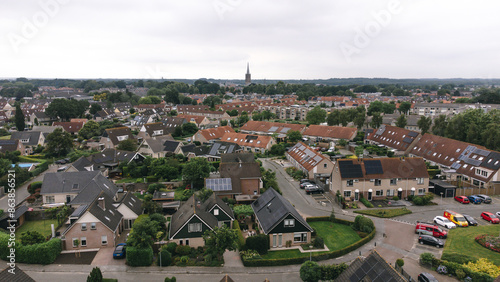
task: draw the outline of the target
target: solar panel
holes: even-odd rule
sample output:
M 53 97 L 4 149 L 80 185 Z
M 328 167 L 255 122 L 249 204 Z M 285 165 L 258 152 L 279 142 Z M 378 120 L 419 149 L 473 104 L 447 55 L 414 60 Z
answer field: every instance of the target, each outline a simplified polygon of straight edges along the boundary
M 289 131 L 291 128 L 284 127 L 286 128 L 281 129 L 280 133 L 281 131 L 281 133 L 285 133 Z
M 417 132 L 412 131 L 407 134 L 411 137 L 417 137 L 419 133 Z
M 213 155 L 217 155 L 217 152 L 221 144 L 219 143 L 214 143 L 211 148 L 209 154 L 210 155 L 215 156 Z
M 377 130 L 375 134 L 378 135 L 382 135 L 385 131 L 386 128 L 385 125 L 381 125 L 379 129 Z
M 342 178 L 362 178 L 363 176 L 362 169 L 361 171 L 361 166 L 358 164 L 353 164 L 352 161 L 341 161 L 340 163 L 339 161 L 339 166 Z
M 301 151 L 303 151 L 306 147 L 304 145 L 300 145 L 298 149 Z
M 232 153 L 234 150 L 235 145 L 234 147 L 234 145 L 230 145 L 228 149 L 227 153 Z
M 467 158 L 463 161 L 466 162 L 468 164 L 469 164 L 476 166 L 480 166 L 482 162 L 482 161 L 477 160 L 469 158 Z
M 403 142 L 409 143 L 410 144 L 413 140 L 413 139 L 409 137 L 405 137 L 403 140 Z
M 278 127 L 274 126 L 272 127 L 267 131 L 272 132 L 273 132 L 277 131 Z
M 317 156 L 313 158 L 316 162 L 320 162 L 322 159 L 322 157 L 321 156 Z
M 490 153 L 490 151 L 485 150 L 477 148 L 473 151 L 473 153 L 483 156 L 488 156 Z
M 383 174 L 383 169 L 380 160 L 366 160 L 368 161 L 364 161 L 364 163 L 366 174 Z
M 314 152 L 310 151 L 312 150 L 306 149 L 304 152 L 305 154 L 312 158 L 313 157 L 315 156 Z
M 460 168 L 461 164 L 460 163 L 456 163 L 456 162 L 452 164 L 451 167 L 451 168 L 456 169 Z
M 231 178 L 211 178 L 207 179 L 206 180 L 206 184 L 207 188 L 213 191 L 228 191 L 232 190 L 232 185 Z

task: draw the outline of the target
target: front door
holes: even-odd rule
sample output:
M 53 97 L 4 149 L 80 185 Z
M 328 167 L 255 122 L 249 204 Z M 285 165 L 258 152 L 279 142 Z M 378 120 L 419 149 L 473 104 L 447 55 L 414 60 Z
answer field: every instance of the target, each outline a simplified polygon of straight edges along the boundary
M 372 192 L 368 192 L 368 201 L 371 201 L 372 199 Z
M 68 195 L 66 197 L 66 203 L 70 203 L 71 199 L 71 197 L 72 196 Z
M 278 234 L 278 247 L 282 247 L 282 234 Z
M 355 201 L 358 201 L 359 199 L 359 192 L 355 192 Z
M 276 247 L 277 245 L 277 234 L 273 234 L 273 247 Z
M 402 199 L 402 191 L 398 191 L 398 198 L 401 199 Z

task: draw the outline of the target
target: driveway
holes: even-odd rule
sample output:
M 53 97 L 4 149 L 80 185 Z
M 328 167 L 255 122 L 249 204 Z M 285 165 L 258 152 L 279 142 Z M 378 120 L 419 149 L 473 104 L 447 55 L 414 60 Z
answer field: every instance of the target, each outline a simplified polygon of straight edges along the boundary
M 109 265 L 125 265 L 126 259 L 114 259 L 113 256 L 114 247 L 110 247 L 106 248 L 100 248 L 93 260 L 91 264 L 92 265 L 98 266 Z

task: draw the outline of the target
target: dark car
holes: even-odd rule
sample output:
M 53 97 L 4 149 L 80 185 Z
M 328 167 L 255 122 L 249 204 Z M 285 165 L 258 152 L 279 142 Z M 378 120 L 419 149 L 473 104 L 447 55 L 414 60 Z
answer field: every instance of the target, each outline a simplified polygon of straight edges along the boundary
M 121 243 L 117 245 L 113 253 L 113 257 L 114 259 L 125 258 L 126 254 L 126 243 Z
M 60 159 L 60 160 L 55 161 L 55 164 L 65 164 L 68 162 L 64 159 Z
M 463 216 L 468 223 L 469 226 L 477 226 L 478 224 L 478 222 L 472 217 L 468 215 L 463 214 Z
M 478 197 L 483 200 L 481 201 L 486 204 L 491 204 L 492 202 L 492 201 L 491 197 L 488 196 L 483 194 L 482 194 L 475 195 Z
M 420 273 L 418 276 L 418 281 L 425 282 L 438 282 L 438 281 L 432 274 L 428 273 Z
M 473 196 L 468 196 L 469 201 L 474 204 L 481 204 L 482 200 L 481 198 L 476 195 L 471 195 Z
M 419 236 L 418 240 L 420 244 L 425 244 L 435 246 L 439 248 L 443 247 L 444 245 L 444 243 L 440 240 L 431 236 L 427 235 L 422 235 L 420 236 Z
M 308 185 L 314 185 L 312 183 L 308 182 L 301 182 L 299 186 L 302 190 L 303 189 Z
M 305 186 L 305 188 L 306 194 L 323 193 L 324 193 L 324 189 L 321 188 L 316 185 L 312 184 Z

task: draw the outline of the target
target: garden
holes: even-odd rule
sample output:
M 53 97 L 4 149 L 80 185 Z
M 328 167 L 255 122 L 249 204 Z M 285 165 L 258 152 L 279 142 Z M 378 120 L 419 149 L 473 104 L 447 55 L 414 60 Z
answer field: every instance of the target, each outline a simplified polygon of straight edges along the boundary
M 378 209 L 358 210 L 354 211 L 354 213 L 362 214 L 372 216 L 383 218 L 390 218 L 404 215 L 413 213 L 413 212 L 405 207 L 402 208 L 386 209 Z

